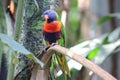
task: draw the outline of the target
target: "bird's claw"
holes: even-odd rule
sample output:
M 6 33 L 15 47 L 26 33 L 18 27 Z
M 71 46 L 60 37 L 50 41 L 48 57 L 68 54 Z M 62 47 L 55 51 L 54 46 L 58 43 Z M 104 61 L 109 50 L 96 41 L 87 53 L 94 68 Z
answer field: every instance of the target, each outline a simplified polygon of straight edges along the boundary
M 51 47 L 49 46 L 45 48 L 45 52 L 46 51 Z
M 54 45 L 58 45 L 58 43 L 52 43 L 52 44 L 44 49 L 45 53 L 50 47 L 56 46 Z
M 51 47 L 59 44 L 57 43 L 53 43 L 52 42 Z

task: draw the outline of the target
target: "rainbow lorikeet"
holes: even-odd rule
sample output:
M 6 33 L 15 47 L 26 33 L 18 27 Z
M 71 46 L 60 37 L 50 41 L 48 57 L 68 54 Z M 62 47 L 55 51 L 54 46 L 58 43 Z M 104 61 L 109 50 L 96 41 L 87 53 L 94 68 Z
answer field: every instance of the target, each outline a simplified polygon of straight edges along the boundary
M 60 20 L 59 22 L 57 19 L 57 13 L 53 10 L 47 10 L 43 13 L 44 19 L 46 21 L 44 21 L 42 30 L 44 39 L 45 39 L 47 46 L 49 46 L 53 43 L 56 43 L 62 46 L 65 46 L 65 29 Z M 53 68 L 54 70 L 54 65 L 52 63 L 56 62 L 56 60 L 58 64 L 64 75 L 65 79 L 66 80 L 67 80 L 67 77 L 70 77 L 70 73 L 67 63 L 65 56 L 66 55 L 61 54 L 57 52 L 54 52 L 56 53 L 51 56 L 55 58 L 53 60 L 52 58 L 51 64 L 51 68 L 52 66 L 51 70 Z

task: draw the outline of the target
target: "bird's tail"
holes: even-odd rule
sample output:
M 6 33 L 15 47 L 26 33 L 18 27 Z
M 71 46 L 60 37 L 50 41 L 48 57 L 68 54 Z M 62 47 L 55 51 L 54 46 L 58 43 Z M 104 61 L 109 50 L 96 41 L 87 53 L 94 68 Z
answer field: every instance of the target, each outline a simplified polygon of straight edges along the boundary
M 62 70 L 62 71 L 64 75 L 65 80 L 68 80 L 66 79 L 71 77 L 71 76 L 69 68 L 67 64 L 67 62 L 65 56 L 65 55 L 58 53 L 56 53 L 56 57 L 61 70 Z

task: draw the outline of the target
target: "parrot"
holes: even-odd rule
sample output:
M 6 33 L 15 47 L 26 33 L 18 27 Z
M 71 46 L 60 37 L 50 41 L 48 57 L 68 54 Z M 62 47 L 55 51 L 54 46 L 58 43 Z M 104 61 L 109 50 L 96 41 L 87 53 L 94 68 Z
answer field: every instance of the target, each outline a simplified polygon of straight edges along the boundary
M 58 16 L 57 12 L 51 9 L 47 10 L 43 12 L 43 17 L 44 19 L 42 31 L 43 35 L 45 41 L 47 46 L 49 46 L 55 43 L 61 46 L 65 46 L 65 38 L 66 34 L 65 33 L 65 29 L 61 21 L 57 20 Z M 70 76 L 70 71 L 68 66 L 67 63 L 65 55 L 58 53 L 60 52 L 55 52 L 55 55 L 52 55 L 53 59 L 52 58 L 50 67 L 53 67 L 54 66 L 54 62 L 57 61 L 60 68 L 64 75 L 64 80 L 68 80 L 69 77 L 70 79 L 71 74 Z

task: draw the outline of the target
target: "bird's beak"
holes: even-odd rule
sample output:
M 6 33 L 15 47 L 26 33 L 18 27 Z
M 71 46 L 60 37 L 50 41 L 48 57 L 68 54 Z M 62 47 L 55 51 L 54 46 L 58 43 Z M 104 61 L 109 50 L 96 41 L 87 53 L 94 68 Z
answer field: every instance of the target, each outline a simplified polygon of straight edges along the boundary
M 49 19 L 48 15 L 44 15 L 45 22 L 46 21 Z

